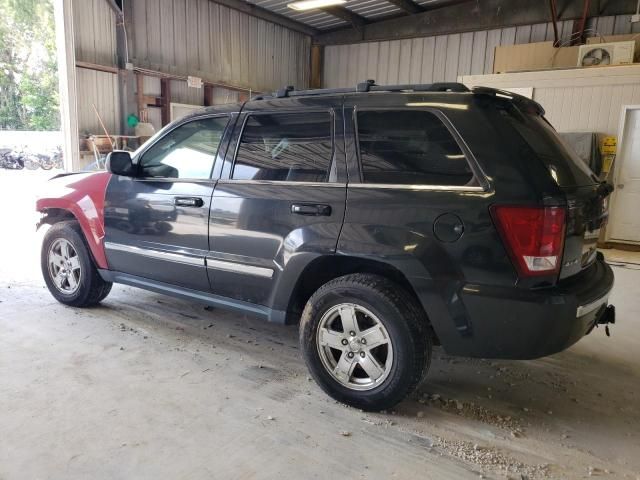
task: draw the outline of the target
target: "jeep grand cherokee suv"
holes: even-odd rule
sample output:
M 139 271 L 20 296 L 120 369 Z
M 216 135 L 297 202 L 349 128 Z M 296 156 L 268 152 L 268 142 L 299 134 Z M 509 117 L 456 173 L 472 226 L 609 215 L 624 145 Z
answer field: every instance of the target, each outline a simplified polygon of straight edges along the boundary
M 461 84 L 378 86 L 370 81 L 349 89 L 297 91 L 290 88 L 238 105 L 208 108 L 168 125 L 134 154 L 114 151 L 108 160 L 108 172 L 62 176 L 51 181 L 53 192 L 36 203 L 43 222 L 51 224 L 42 247 L 42 269 L 48 289 L 61 303 L 79 307 L 93 305 L 104 299 L 115 282 L 259 316 L 273 322 L 300 323 L 300 343 L 307 365 L 318 384 L 335 399 L 366 410 L 392 407 L 415 388 L 427 370 L 433 345 L 441 345 L 448 354 L 492 358 L 529 359 L 562 351 L 600 324 L 614 322 L 614 309 L 607 305 L 614 274 L 595 248 L 599 230 L 606 220 L 609 188 L 563 145 L 538 104 L 524 97 L 487 88 L 468 89 Z

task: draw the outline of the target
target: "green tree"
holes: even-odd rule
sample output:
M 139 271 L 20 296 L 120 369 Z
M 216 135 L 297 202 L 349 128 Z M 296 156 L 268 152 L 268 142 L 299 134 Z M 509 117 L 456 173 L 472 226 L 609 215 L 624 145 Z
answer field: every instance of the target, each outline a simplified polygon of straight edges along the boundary
M 58 130 L 59 126 L 57 70 L 53 5 L 51 0 L 0 0 L 0 129 Z

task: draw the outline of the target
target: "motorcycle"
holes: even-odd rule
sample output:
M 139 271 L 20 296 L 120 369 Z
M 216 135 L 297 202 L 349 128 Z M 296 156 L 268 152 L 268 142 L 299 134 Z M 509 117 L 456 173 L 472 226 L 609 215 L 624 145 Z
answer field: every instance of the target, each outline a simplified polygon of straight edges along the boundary
M 13 151 L 13 150 L 8 148 L 0 149 L 0 168 L 16 170 L 22 170 L 25 166 L 24 160 L 22 157 L 21 153 Z

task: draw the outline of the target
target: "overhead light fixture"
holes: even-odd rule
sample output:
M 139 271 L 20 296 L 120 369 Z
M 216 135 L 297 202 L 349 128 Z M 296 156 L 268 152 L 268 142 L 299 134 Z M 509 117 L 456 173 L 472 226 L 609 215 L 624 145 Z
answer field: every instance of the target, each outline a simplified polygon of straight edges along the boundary
M 302 0 L 287 4 L 287 7 L 297 11 L 303 11 L 321 8 L 330 6 L 341 5 L 348 2 L 345 0 Z

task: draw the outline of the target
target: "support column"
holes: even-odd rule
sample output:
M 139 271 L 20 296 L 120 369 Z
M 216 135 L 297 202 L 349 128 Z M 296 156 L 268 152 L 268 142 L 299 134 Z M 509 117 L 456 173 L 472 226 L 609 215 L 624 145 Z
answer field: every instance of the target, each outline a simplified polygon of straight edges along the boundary
M 324 46 L 320 45 L 311 45 L 311 54 L 310 65 L 311 69 L 310 76 L 310 88 L 321 88 L 322 86 L 323 59 L 324 55 Z
M 79 140 L 75 55 L 75 50 L 72 0 L 54 0 L 54 13 L 56 32 L 56 40 L 58 67 L 61 128 L 63 139 L 64 171 L 80 170 Z

